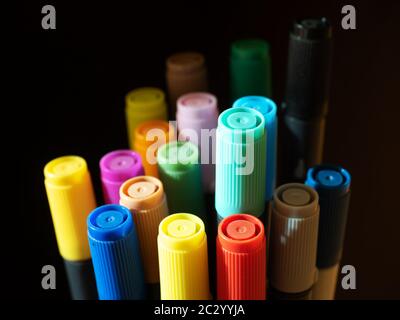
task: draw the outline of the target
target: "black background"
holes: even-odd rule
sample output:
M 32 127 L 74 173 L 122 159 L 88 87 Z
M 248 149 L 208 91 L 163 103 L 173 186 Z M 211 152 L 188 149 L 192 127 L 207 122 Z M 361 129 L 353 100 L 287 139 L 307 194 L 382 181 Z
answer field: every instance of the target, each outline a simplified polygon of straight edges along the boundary
M 98 165 L 101 156 L 111 150 L 127 147 L 124 111 L 124 96 L 129 91 L 140 86 L 157 86 L 165 89 L 165 58 L 171 53 L 182 50 L 198 50 L 206 55 L 211 91 L 218 96 L 220 110 L 228 108 L 228 65 L 229 45 L 232 40 L 244 37 L 262 37 L 270 42 L 272 51 L 274 100 L 279 104 L 282 100 L 285 77 L 289 26 L 296 17 L 325 16 L 332 22 L 334 30 L 334 51 L 331 93 L 325 143 L 324 158 L 327 162 L 340 164 L 352 173 L 352 195 L 342 264 L 355 265 L 357 272 L 357 290 L 349 291 L 338 289 L 337 299 L 400 299 L 400 214 L 398 194 L 399 158 L 399 58 L 400 5 L 394 1 L 258 1 L 224 2 L 215 0 L 209 3 L 202 1 L 187 1 L 173 4 L 169 1 L 139 1 L 84 4 L 80 2 L 29 1 L 21 2 L 17 12 L 18 25 L 23 37 L 18 39 L 20 49 L 18 55 L 23 74 L 18 80 L 17 110 L 22 132 L 15 144 L 24 146 L 20 162 L 19 206 L 23 220 L 30 231 L 28 241 L 24 242 L 23 265 L 23 291 L 27 297 L 52 299 L 69 298 L 62 260 L 59 256 L 43 183 L 43 167 L 50 160 L 61 155 L 76 154 L 85 158 L 90 168 L 99 204 L 101 199 Z M 357 11 L 357 30 L 341 30 L 341 7 L 346 4 L 353 4 Z M 57 268 L 57 290 L 41 290 L 41 266 L 51 264 Z M 57 14 L 57 30 L 43 30 L 41 26 L 41 7 L 46 4 L 54 4 Z

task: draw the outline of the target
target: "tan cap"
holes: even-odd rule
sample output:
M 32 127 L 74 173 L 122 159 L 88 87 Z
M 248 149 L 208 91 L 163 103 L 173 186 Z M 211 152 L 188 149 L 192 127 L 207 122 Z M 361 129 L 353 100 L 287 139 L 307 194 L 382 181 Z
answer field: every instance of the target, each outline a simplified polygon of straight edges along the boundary
M 273 202 L 271 220 L 270 257 L 270 283 L 273 288 L 279 291 L 287 293 L 299 293 L 310 289 L 313 285 L 315 281 L 316 271 L 316 263 L 319 215 L 318 194 L 314 189 L 303 184 L 297 183 L 284 184 L 275 190 Z
M 194 92 L 204 92 L 208 91 L 208 86 L 207 73 L 204 56 L 200 53 L 194 52 L 182 52 L 169 56 L 166 62 L 167 69 L 166 76 L 168 91 L 170 102 L 170 112 L 171 117 L 175 118 L 177 98 L 184 94 Z
M 146 283 L 155 283 L 159 282 L 158 258 L 157 243 L 158 228 L 159 224 L 168 214 L 168 208 L 163 186 L 159 179 L 149 176 L 138 176 L 125 181 L 120 188 L 120 204 L 126 207 L 131 211 L 137 229 Z

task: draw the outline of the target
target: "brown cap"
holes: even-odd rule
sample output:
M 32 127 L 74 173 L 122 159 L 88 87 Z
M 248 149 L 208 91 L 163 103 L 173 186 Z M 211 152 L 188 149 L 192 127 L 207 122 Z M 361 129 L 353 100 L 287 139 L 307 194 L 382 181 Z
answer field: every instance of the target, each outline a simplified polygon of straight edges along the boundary
M 314 189 L 303 184 L 297 183 L 284 184 L 275 190 L 273 202 L 271 221 L 270 258 L 270 283 L 276 290 L 287 293 L 298 293 L 303 292 L 311 288 L 315 281 L 319 215 L 318 194 Z
M 204 56 L 200 53 L 194 52 L 180 52 L 182 53 L 177 53 L 170 56 L 167 60 L 167 68 L 168 72 L 181 73 L 189 73 L 193 72 L 198 71 L 203 68 L 204 68 L 205 62 Z
M 171 55 L 166 62 L 167 69 L 166 76 L 169 99 L 170 99 L 170 117 L 175 119 L 176 107 L 176 102 L 178 98 L 184 94 L 195 92 L 204 92 L 208 91 L 208 86 L 207 73 L 204 56 L 200 53 L 194 52 L 182 52 Z

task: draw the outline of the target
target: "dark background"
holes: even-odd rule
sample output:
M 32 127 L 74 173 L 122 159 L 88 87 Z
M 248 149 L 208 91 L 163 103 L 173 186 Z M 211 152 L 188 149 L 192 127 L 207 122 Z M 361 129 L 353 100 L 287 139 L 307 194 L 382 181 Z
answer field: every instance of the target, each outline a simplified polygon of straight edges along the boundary
M 398 230 L 400 215 L 398 191 L 399 137 L 399 56 L 400 6 L 394 1 L 262 1 L 223 2 L 215 0 L 209 3 L 201 1 L 187 1 L 173 4 L 169 1 L 130 1 L 126 5 L 114 1 L 104 5 L 98 1 L 92 4 L 31 1 L 20 2 L 17 13 L 18 25 L 22 38 L 18 38 L 19 60 L 24 73 L 18 80 L 19 93 L 15 107 L 22 129 L 20 141 L 25 146 L 20 161 L 19 206 L 23 220 L 29 232 L 22 258 L 23 286 L 26 297 L 53 299 L 69 298 L 62 260 L 59 256 L 43 183 L 43 167 L 50 160 L 61 155 L 74 154 L 84 157 L 90 168 L 99 204 L 101 199 L 98 165 L 99 158 L 108 151 L 128 147 L 124 113 L 124 96 L 129 91 L 140 86 L 157 86 L 165 89 L 165 59 L 169 54 L 182 50 L 196 50 L 205 54 L 209 71 L 210 91 L 218 96 L 220 110 L 228 108 L 228 65 L 229 45 L 232 40 L 244 37 L 263 37 L 271 43 L 273 70 L 273 98 L 279 104 L 282 100 L 285 77 L 289 28 L 295 17 L 326 16 L 331 21 L 334 31 L 334 53 L 331 92 L 324 153 L 325 161 L 342 165 L 352 173 L 352 195 L 342 264 L 355 265 L 357 272 L 357 290 L 345 291 L 338 289 L 337 299 L 400 299 L 400 235 Z M 341 7 L 346 4 L 355 5 L 357 12 L 357 30 L 341 30 Z M 46 4 L 55 5 L 57 13 L 57 30 L 41 30 L 41 7 Z M 41 290 L 41 267 L 46 264 L 54 265 L 57 270 L 57 290 Z

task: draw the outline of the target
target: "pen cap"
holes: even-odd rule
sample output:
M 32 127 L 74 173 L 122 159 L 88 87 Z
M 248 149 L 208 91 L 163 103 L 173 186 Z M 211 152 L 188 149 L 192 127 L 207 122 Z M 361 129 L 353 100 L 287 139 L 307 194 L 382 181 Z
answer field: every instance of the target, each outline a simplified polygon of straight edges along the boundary
M 119 190 L 122 183 L 126 180 L 135 176 L 144 175 L 144 171 L 140 155 L 137 153 L 130 150 L 117 150 L 108 153 L 101 158 L 100 163 L 100 171 L 104 201 L 107 204 L 119 204 Z
M 266 240 L 263 223 L 257 218 L 251 215 L 243 214 L 235 214 L 226 218 L 221 221 L 218 228 L 217 245 L 217 298 L 221 300 L 266 300 Z
M 96 206 L 96 201 L 92 185 L 90 174 L 85 160 L 78 156 L 64 156 L 55 159 L 46 164 L 44 171 L 45 181 L 45 186 L 54 226 L 59 250 L 61 255 L 64 259 L 72 261 L 85 260 L 90 258 L 90 253 L 87 236 L 86 219 L 89 214 Z
M 319 196 L 320 212 L 318 239 L 317 268 L 328 268 L 340 262 L 345 234 L 350 198 L 350 189 L 351 177 L 348 171 L 339 166 L 329 165 L 318 165 L 308 170 L 306 184 L 313 188 L 317 191 Z
M 175 141 L 164 145 L 160 148 L 157 156 L 159 169 L 160 178 L 164 185 L 167 195 L 170 212 L 190 212 L 204 219 L 205 219 L 205 205 L 202 191 L 201 170 L 198 162 L 199 156 L 198 147 L 191 142 Z
M 187 93 L 180 97 L 177 102 L 177 112 L 176 116 L 177 122 L 177 126 L 179 133 L 179 140 L 190 141 L 199 146 L 199 156 L 202 172 L 203 188 L 206 192 L 213 193 L 215 186 L 215 158 L 215 147 L 215 132 L 218 121 L 218 117 L 217 98 L 212 94 L 203 92 Z
M 267 133 L 266 142 L 266 190 L 266 201 L 272 200 L 274 189 L 275 191 L 276 179 L 277 144 L 277 106 L 271 99 L 260 96 L 246 96 L 241 98 L 240 98 L 234 102 L 233 107 L 247 107 L 255 109 L 261 112 L 265 120 L 265 128 Z
M 272 287 L 279 291 L 287 293 L 299 293 L 310 289 L 314 283 L 315 279 L 319 214 L 318 195 L 315 190 L 303 184 L 295 183 L 290 183 L 278 187 L 275 192 L 272 207 L 270 245 L 270 276 L 269 280 Z
M 265 121 L 263 115 L 257 110 L 245 107 L 229 108 L 221 113 L 218 120 L 218 126 L 216 134 L 216 178 L 215 205 L 219 218 L 224 218 L 234 213 L 243 212 L 259 217 L 263 214 L 265 208 L 266 152 L 266 140 Z
M 147 283 L 159 283 L 157 247 L 157 241 L 158 227 L 163 218 L 168 215 L 168 209 L 166 197 L 164 191 L 163 184 L 156 178 L 148 176 L 140 176 L 132 178 L 123 183 L 120 189 L 120 204 L 128 208 L 131 212 L 136 225 L 145 275 L 145 279 Z
M 289 38 L 288 60 L 286 89 L 284 101 L 284 107 L 287 113 L 296 117 L 304 119 L 309 119 L 321 116 L 325 116 L 327 112 L 328 93 L 330 78 L 332 47 L 332 29 L 326 18 L 318 19 L 305 19 L 296 21 L 293 25 Z
M 114 300 L 145 299 L 145 290 L 142 263 L 140 256 L 139 248 L 136 230 L 131 214 L 128 209 L 122 206 L 113 204 L 98 206 L 88 217 L 87 222 L 89 242 L 95 274 L 98 293 L 101 300 Z
M 181 53 L 176 53 L 168 57 L 166 61 L 166 69 L 167 67 L 166 75 L 167 85 L 171 110 L 171 116 L 175 116 L 176 110 L 176 100 L 182 95 L 191 92 L 207 91 L 208 89 L 207 71 L 204 57 L 201 53 L 195 52 L 179 52 Z
M 176 213 L 165 218 L 159 225 L 158 246 L 161 298 L 163 300 L 203 300 L 210 299 L 208 268 L 207 245 L 207 238 L 203 221 L 195 215 L 186 213 Z
M 157 153 L 160 146 L 174 139 L 175 137 L 175 130 L 172 124 L 168 123 L 167 121 L 155 120 L 141 122 L 135 129 L 135 135 L 134 150 L 140 154 L 144 168 L 145 174 L 151 176 L 158 177 L 157 160 Z
M 269 44 L 265 41 L 261 39 L 246 39 L 233 42 L 231 46 L 230 78 L 231 84 L 231 97 L 233 101 L 243 96 L 252 95 L 258 95 L 270 97 L 272 93 L 271 82 L 271 62 Z
M 135 127 L 142 122 L 149 120 L 162 120 L 167 121 L 167 106 L 165 100 L 165 95 L 163 91 L 157 88 L 149 87 L 143 87 L 134 90 L 128 93 L 125 98 L 126 105 L 125 110 L 126 115 L 127 127 L 130 149 L 134 149 L 134 143 L 135 135 L 134 137 Z

